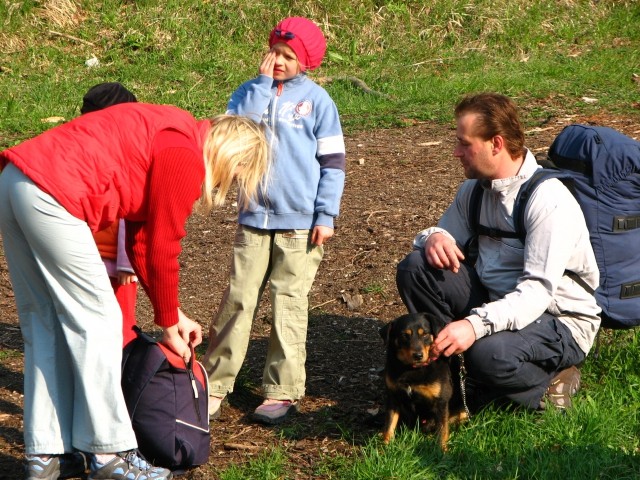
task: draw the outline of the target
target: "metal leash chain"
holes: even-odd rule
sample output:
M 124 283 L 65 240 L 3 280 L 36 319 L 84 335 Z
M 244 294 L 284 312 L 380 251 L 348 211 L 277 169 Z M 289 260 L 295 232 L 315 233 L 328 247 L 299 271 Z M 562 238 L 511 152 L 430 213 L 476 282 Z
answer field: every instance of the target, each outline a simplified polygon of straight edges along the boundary
M 466 392 L 465 384 L 466 378 L 466 370 L 464 362 L 464 356 L 461 352 L 458 356 L 460 364 L 459 372 L 460 380 L 461 395 L 462 397 L 464 409 L 468 419 L 472 418 L 471 417 L 470 411 L 467 405 Z

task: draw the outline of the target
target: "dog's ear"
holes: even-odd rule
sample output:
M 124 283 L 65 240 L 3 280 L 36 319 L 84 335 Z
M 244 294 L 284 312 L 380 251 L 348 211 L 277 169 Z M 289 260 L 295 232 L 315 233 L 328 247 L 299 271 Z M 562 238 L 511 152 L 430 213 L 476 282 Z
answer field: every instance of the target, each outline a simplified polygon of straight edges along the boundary
M 445 321 L 438 317 L 430 315 L 427 315 L 431 328 L 433 336 L 436 337 L 439 333 L 447 324 Z
M 389 333 L 391 329 L 391 321 L 383 326 L 379 329 L 379 333 L 383 340 L 385 347 L 388 343 L 389 337 Z

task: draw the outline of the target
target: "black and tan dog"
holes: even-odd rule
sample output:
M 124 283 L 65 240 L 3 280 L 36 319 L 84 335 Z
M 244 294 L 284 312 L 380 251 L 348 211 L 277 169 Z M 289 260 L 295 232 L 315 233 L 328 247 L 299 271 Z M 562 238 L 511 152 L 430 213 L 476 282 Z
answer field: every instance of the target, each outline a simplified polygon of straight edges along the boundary
M 467 418 L 461 397 L 459 383 L 452 381 L 450 359 L 442 356 L 435 360 L 430 361 L 430 349 L 437 334 L 444 327 L 444 323 L 423 313 L 402 315 L 380 329 L 380 333 L 385 342 L 387 352 L 385 370 L 385 379 L 387 399 L 387 417 L 382 439 L 387 443 L 393 438 L 395 430 L 400 420 L 413 427 L 418 421 L 424 431 L 435 430 L 439 435 L 440 444 L 443 451 L 447 450 L 450 420 L 460 422 Z

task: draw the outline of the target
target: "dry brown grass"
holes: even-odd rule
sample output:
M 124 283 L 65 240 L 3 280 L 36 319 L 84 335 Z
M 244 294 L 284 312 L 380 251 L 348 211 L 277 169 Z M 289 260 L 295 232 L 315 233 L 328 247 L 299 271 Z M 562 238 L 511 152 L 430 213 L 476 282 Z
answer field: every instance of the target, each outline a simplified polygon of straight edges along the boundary
M 73 0 L 45 0 L 42 7 L 37 9 L 35 13 L 36 17 L 51 27 L 60 28 L 68 28 L 76 26 L 80 24 L 85 17 L 78 3 Z
M 13 54 L 22 51 L 26 46 L 26 39 L 20 36 L 14 35 L 8 35 L 0 32 L 0 53 L 7 54 Z

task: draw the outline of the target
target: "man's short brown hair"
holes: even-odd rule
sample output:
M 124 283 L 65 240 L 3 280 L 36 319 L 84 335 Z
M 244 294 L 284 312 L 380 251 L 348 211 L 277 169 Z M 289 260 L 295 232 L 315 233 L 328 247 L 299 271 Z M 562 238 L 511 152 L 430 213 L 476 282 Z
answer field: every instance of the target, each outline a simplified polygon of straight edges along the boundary
M 475 135 L 485 140 L 489 140 L 498 135 L 504 138 L 507 150 L 512 158 L 520 157 L 524 149 L 524 131 L 520 122 L 516 105 L 510 98 L 501 94 L 488 92 L 465 96 L 455 107 L 455 113 L 456 119 L 468 113 L 474 113 L 478 115 L 475 125 Z

